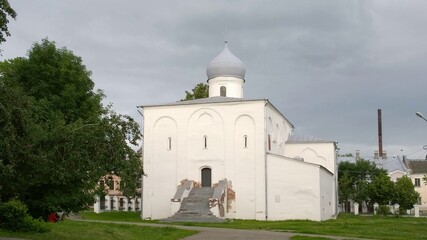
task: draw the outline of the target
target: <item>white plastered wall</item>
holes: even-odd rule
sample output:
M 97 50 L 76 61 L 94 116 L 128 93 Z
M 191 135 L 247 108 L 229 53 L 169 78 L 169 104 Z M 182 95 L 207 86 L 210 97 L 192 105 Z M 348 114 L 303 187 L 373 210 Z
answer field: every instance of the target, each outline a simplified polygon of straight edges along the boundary
M 321 220 L 320 201 L 320 167 L 316 165 L 303 162 L 304 161 L 287 158 L 272 154 L 267 154 L 268 182 L 268 220 L 296 219 L 307 219 L 317 221 Z
M 200 169 L 207 167 L 212 169 L 212 184 L 216 183 L 220 180 L 226 178 L 235 193 L 235 199 L 225 217 L 230 218 L 253 219 L 265 220 L 265 163 L 264 120 L 265 116 L 263 100 L 215 104 L 204 104 L 148 107 L 144 108 L 144 170 L 148 176 L 144 177 L 143 204 L 143 218 L 159 219 L 170 216 L 170 200 L 175 193 L 177 185 L 184 179 L 193 180 L 197 182 L 201 181 Z M 160 119 L 170 119 L 169 125 L 159 129 L 155 128 L 156 122 L 163 121 Z M 172 149 L 168 151 L 165 147 L 170 136 L 172 140 Z M 204 136 L 207 136 L 207 148 L 204 147 Z M 244 136 L 247 136 L 247 148 L 244 147 Z M 177 135 L 172 135 L 175 131 Z
M 312 142 L 314 143 L 286 143 L 286 156 L 292 158 L 303 158 L 305 162 L 308 162 L 320 165 L 324 167 L 334 174 L 335 170 L 336 164 L 336 159 L 335 155 L 336 155 L 334 143 L 330 142 L 320 143 Z
M 221 96 L 220 95 L 220 90 L 221 86 L 227 87 L 226 88 L 226 97 L 243 98 L 243 88 L 244 80 L 239 78 L 233 77 L 216 77 L 208 80 L 209 86 L 209 97 Z
M 293 130 L 292 124 L 279 112 L 272 106 L 269 102 L 266 107 L 266 127 L 267 131 L 266 138 L 267 143 L 266 148 L 267 152 L 285 156 L 285 143 L 288 139 Z M 268 144 L 268 136 L 270 136 L 270 140 L 271 150 L 269 149 Z

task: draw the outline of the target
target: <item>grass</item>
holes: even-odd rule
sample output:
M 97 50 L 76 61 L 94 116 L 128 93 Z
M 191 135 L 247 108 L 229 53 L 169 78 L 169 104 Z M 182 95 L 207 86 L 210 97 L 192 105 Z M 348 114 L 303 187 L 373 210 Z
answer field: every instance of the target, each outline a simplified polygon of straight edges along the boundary
M 180 225 L 244 229 L 258 229 L 322 235 L 332 235 L 353 238 L 384 239 L 388 240 L 407 239 L 416 240 L 427 239 L 427 218 L 399 217 L 369 216 L 356 216 L 349 214 L 342 214 L 335 220 L 331 220 L 320 222 L 298 220 L 286 221 L 266 221 L 244 220 L 231 220 L 224 223 L 183 223 Z M 106 239 L 179 239 L 194 234 L 194 231 L 187 231 L 169 227 L 163 228 L 164 227 L 157 228 L 126 225 L 119 225 L 103 223 L 65 221 L 60 223 L 50 224 L 52 229 L 50 233 L 40 234 L 35 234 L 13 233 L 0 231 L 0 236 L 16 237 L 30 239 L 97 239 L 101 240 Z M 89 212 L 85 212 L 80 214 L 84 219 L 97 220 L 130 222 L 149 223 L 155 223 L 158 221 L 141 221 L 139 213 L 127 212 L 109 212 L 98 214 Z M 294 236 L 291 240 L 324 240 L 330 238 L 326 237 Z
M 95 239 L 99 240 L 122 239 L 127 239 L 131 240 L 135 239 L 150 239 L 173 240 L 180 239 L 193 234 L 197 232 L 195 231 L 183 230 L 171 227 L 150 227 L 130 225 L 125 225 L 102 223 L 77 222 L 77 221 L 66 220 L 62 222 L 50 224 L 51 231 L 47 233 L 42 233 L 38 234 L 34 233 L 16 233 L 0 230 L 0 236 L 39 240 L 55 240 L 59 239 L 64 240 L 90 240 Z
M 427 239 L 427 218 L 374 216 L 356 216 L 352 214 L 340 214 L 336 220 L 330 220 L 322 222 L 318 222 L 301 220 L 277 221 L 236 220 L 231 220 L 224 223 L 182 223 L 180 225 L 243 229 L 258 229 L 290 232 L 325 235 L 333 235 L 337 236 L 392 240 L 411 239 L 416 240 Z M 147 222 L 140 220 L 139 214 L 122 212 L 113 212 L 97 214 L 87 212 L 81 214 L 85 219 L 108 220 L 112 220 L 113 216 L 124 214 L 120 217 L 121 221 L 140 222 Z M 149 221 L 152 223 L 157 221 Z

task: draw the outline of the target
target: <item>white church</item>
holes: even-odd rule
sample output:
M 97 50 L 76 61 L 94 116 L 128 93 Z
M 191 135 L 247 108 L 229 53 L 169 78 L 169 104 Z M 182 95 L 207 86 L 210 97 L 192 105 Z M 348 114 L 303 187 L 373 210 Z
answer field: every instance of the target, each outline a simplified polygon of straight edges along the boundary
M 274 220 L 305 219 L 319 221 L 335 218 L 337 214 L 337 183 L 336 142 L 316 138 L 293 135 L 294 126 L 268 99 L 244 99 L 245 67 L 241 60 L 231 53 L 226 44 L 224 50 L 208 64 L 206 71 L 209 85 L 209 98 L 138 107 L 143 111 L 143 163 L 145 174 L 143 178 L 142 207 L 142 219 L 164 219 L 185 211 L 192 202 L 183 207 L 184 202 L 198 189 L 213 189 L 206 199 L 206 206 L 211 214 L 219 219 L 241 219 Z

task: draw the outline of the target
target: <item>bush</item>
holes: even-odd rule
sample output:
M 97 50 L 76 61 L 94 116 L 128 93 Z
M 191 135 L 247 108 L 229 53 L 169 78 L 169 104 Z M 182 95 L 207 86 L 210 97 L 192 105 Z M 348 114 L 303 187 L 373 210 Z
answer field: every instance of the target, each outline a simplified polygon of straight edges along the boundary
M 5 203 L 0 203 L 0 228 L 7 230 L 14 231 L 21 231 L 26 232 L 30 231 L 35 232 L 45 232 L 49 231 L 45 223 L 41 221 L 33 219 L 28 213 L 28 209 L 26 205 L 17 200 L 12 200 Z
M 379 207 L 377 209 L 377 214 L 380 214 L 386 216 L 390 214 L 391 214 L 390 207 L 386 205 L 379 205 Z

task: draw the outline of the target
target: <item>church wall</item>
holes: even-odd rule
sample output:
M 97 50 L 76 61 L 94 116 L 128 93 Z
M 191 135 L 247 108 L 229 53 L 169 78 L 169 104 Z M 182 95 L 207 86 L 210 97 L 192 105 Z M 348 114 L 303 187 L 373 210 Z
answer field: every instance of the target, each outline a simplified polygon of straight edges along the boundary
M 241 115 L 236 119 L 235 126 L 235 164 L 236 168 L 235 175 L 235 182 L 234 186 L 236 190 L 238 190 L 236 197 L 236 212 L 238 213 L 239 219 L 256 219 L 256 195 L 254 195 L 256 188 L 256 157 L 256 127 L 254 119 L 248 115 Z
M 176 147 L 177 125 L 175 119 L 165 116 L 155 119 L 151 119 L 149 115 L 145 117 L 149 124 L 144 129 L 145 142 L 144 143 L 144 170 L 148 177 L 144 177 L 143 196 L 143 218 L 149 217 L 162 218 L 170 215 L 170 211 L 169 207 L 165 208 L 164 206 L 169 206 L 171 197 L 169 193 L 176 191 L 176 186 L 175 182 L 176 178 L 177 154 Z M 162 191 L 158 191 L 158 189 L 162 189 Z
M 286 143 L 286 156 L 292 158 L 303 158 L 305 162 L 308 162 L 320 165 L 324 167 L 334 174 L 335 170 L 335 155 L 336 155 L 334 143 L 325 143 Z
M 319 189 L 321 182 L 320 167 L 313 164 L 306 163 L 302 161 L 279 156 L 277 155 L 267 154 L 268 184 L 267 190 L 268 194 L 268 220 L 299 219 L 307 219 L 317 221 L 321 221 L 321 214 L 320 210 L 321 198 Z
M 221 96 L 221 91 L 220 89 L 223 85 L 226 89 L 226 97 L 243 98 L 243 86 L 244 80 L 239 78 L 231 77 L 215 77 L 217 78 L 210 79 L 209 82 L 209 97 L 220 96 Z
M 334 183 L 335 179 L 332 173 L 323 168 L 320 168 L 320 194 L 321 200 L 320 204 L 321 216 L 321 220 L 327 220 L 331 218 L 337 214 L 336 212 L 336 208 L 335 195 L 336 197 L 335 187 Z
M 231 208 L 226 211 L 226 217 L 250 219 L 265 219 L 265 171 L 264 165 L 265 161 L 264 122 L 264 100 L 247 102 L 216 104 L 204 104 L 152 107 L 144 108 L 144 168 L 148 176 L 144 178 L 144 204 L 143 214 L 145 218 L 159 219 L 170 215 L 170 200 L 173 196 L 181 180 L 188 179 L 201 183 L 201 169 L 205 167 L 212 169 L 212 185 L 220 180 L 226 178 L 235 194 L 235 201 L 230 203 Z M 174 119 L 168 122 L 172 127 L 161 126 L 163 130 L 149 129 L 160 119 Z M 172 140 L 172 150 L 166 151 L 164 147 L 170 136 Z M 244 149 L 244 136 L 247 136 L 247 147 Z M 204 135 L 207 137 L 207 147 L 205 147 Z
M 285 154 L 285 143 L 292 132 L 293 131 L 293 127 L 288 120 L 283 117 L 271 104 L 267 104 L 266 112 L 267 118 L 267 141 L 269 144 L 266 145 L 266 151 L 272 153 L 284 156 Z M 269 141 L 268 136 L 271 136 Z M 270 143 L 270 147 L 269 146 Z

